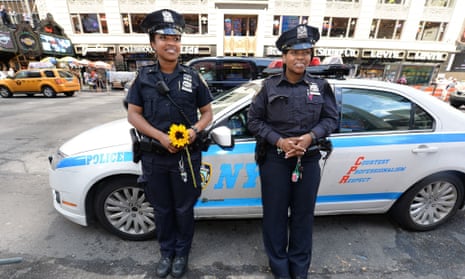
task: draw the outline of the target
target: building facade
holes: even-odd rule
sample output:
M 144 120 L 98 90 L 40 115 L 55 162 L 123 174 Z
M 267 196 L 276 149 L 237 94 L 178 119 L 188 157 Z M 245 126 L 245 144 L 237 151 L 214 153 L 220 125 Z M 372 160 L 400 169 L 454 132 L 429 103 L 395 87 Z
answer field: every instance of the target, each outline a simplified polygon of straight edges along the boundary
M 146 35 L 141 31 L 139 24 L 146 15 L 154 10 L 169 8 L 177 11 L 185 17 L 186 29 L 182 39 L 182 57 L 184 61 L 199 56 L 280 56 L 274 44 L 279 34 L 300 23 L 305 23 L 319 28 L 322 36 L 315 49 L 315 55 L 321 58 L 341 56 L 345 63 L 354 63 L 358 76 L 392 80 L 406 72 L 410 75 L 409 80 L 419 84 L 439 71 L 456 70 L 465 71 L 465 63 L 454 61 L 462 58 L 461 49 L 465 41 L 463 8 L 465 0 L 255 0 L 251 1 L 239 0 L 67 0 L 63 1 L 47 0 L 35 0 L 34 6 L 39 18 L 45 18 L 47 13 L 51 14 L 73 43 L 76 56 L 93 60 L 101 60 L 113 63 L 117 70 L 132 70 L 151 61 L 153 54 Z

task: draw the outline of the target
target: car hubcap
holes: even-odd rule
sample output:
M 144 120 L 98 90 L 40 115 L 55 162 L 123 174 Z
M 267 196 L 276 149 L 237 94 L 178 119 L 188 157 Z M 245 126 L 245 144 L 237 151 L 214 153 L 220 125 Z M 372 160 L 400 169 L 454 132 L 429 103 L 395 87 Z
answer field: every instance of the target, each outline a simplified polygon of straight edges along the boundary
M 131 234 L 145 234 L 155 230 L 155 226 L 153 209 L 147 200 L 146 202 L 144 191 L 142 189 L 135 187 L 126 187 L 118 190 L 110 194 L 105 201 L 105 215 L 108 221 L 117 229 L 123 232 Z
M 458 195 L 457 190 L 453 184 L 445 181 L 441 181 L 432 183 L 423 188 L 414 198 L 410 207 L 410 216 L 415 223 L 423 225 L 431 225 L 441 221 L 453 210 L 457 202 Z

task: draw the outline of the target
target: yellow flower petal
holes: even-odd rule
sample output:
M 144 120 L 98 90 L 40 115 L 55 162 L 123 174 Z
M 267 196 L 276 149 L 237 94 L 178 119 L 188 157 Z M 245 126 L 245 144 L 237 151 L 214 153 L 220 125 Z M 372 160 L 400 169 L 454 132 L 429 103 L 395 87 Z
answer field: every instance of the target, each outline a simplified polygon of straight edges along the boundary
M 171 142 L 172 145 L 178 148 L 181 148 L 185 146 L 189 143 L 189 137 L 188 132 L 185 126 L 182 124 L 176 125 L 178 124 L 172 124 L 168 132 L 169 138 Z

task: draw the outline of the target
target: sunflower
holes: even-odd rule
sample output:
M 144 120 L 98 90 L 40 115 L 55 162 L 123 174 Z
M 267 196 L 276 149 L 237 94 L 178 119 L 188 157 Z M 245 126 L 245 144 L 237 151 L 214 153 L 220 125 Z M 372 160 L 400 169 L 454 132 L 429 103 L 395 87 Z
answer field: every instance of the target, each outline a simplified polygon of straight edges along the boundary
M 182 124 L 176 125 L 178 124 L 172 124 L 168 132 L 169 138 L 173 146 L 177 147 L 178 148 L 182 148 L 188 144 L 189 142 L 189 137 L 188 132 L 185 126 Z

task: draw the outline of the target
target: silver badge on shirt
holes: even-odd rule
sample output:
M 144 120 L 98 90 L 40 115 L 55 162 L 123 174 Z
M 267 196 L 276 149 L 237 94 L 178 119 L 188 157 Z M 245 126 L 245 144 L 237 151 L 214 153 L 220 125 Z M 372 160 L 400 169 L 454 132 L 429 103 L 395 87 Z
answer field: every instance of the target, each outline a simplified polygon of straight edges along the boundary
M 186 92 L 192 93 L 192 76 L 189 74 L 184 74 L 183 77 L 182 84 L 182 88 L 180 88 L 184 91 L 188 91 Z

